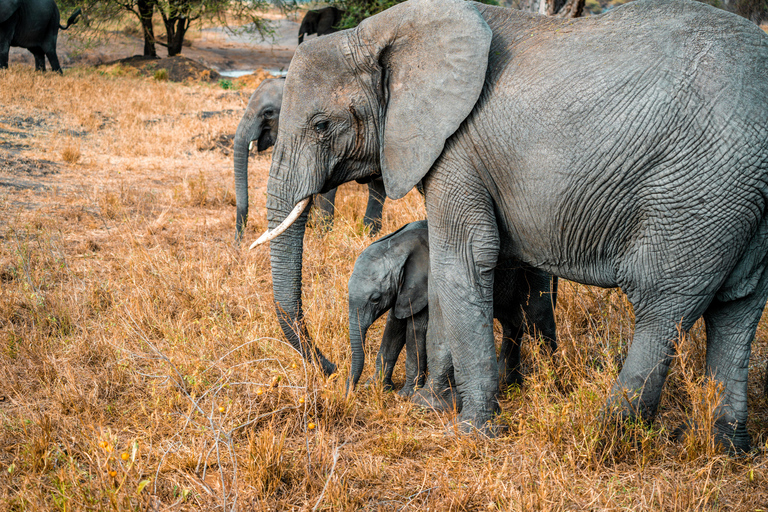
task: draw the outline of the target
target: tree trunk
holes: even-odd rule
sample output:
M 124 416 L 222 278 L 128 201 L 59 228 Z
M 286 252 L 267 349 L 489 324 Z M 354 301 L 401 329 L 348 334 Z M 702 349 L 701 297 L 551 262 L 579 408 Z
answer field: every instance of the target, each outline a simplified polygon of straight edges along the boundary
M 146 57 L 157 57 L 152 20 L 155 4 L 155 0 L 138 0 L 137 3 L 138 11 L 144 39 L 144 48 L 143 55 Z
M 168 51 L 168 56 L 170 57 L 181 54 L 184 37 L 189 25 L 189 19 L 183 16 L 171 17 L 163 20 L 166 28 Z

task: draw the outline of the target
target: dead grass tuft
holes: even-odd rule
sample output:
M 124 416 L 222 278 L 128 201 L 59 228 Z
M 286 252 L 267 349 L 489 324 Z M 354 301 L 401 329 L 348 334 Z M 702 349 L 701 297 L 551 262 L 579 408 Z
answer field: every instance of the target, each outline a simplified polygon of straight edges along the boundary
M 760 322 L 751 360 L 748 431 L 761 452 L 734 460 L 716 452 L 709 432 L 720 391 L 704 377 L 705 339 L 701 324 L 681 339 L 657 419 L 652 425 L 624 424 L 618 430 L 601 417 L 602 407 L 632 339 L 632 309 L 622 292 L 592 288 L 562 281 L 557 309 L 559 349 L 553 357 L 531 336 L 523 342 L 525 385 L 501 393 L 503 436 L 492 440 L 442 435 L 453 416 L 424 411 L 376 385 L 345 395 L 350 352 L 347 339 L 347 283 L 356 257 L 370 242 L 362 223 L 367 187 L 345 184 L 337 196 L 338 213 L 332 231 L 311 223 L 305 241 L 304 302 L 309 329 L 320 348 L 341 368 L 338 377 L 324 378 L 283 341 L 273 308 L 268 249 L 248 252 L 234 244 L 232 161 L 222 148 L 199 146 L 234 133 L 246 99 L 211 85 L 174 83 L 137 76 L 119 65 L 95 70 L 71 69 L 63 76 L 37 73 L 19 65 L 0 73 L 1 122 L 24 134 L 24 147 L 14 147 L 13 165 L 0 168 L 0 182 L 21 183 L 27 188 L 0 187 L 0 489 L 0 510 L 435 510 L 754 510 L 768 503 L 765 445 L 768 438 L 768 405 L 762 391 L 768 322 Z M 265 189 L 270 153 L 251 157 L 251 212 L 246 240 L 266 229 Z M 384 207 L 383 233 L 424 216 L 423 201 L 415 192 Z M 384 319 L 372 326 L 367 354 L 369 377 Z M 673 441 L 671 432 L 690 418 L 694 419 L 682 441 Z M 73 165 L 43 164 L 52 152 Z M 64 156 L 68 148 L 79 148 L 80 156 L 72 163 Z M 402 362 L 395 372 L 395 383 L 404 381 Z

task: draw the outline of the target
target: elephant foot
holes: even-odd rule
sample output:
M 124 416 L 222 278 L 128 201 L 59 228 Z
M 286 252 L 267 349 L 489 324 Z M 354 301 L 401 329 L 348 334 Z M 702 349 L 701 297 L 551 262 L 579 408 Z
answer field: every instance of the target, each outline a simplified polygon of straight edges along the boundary
M 399 390 L 397 394 L 402 397 L 411 397 L 415 391 L 416 389 L 413 385 L 409 386 L 407 385 L 405 386 Z
M 430 388 L 426 387 L 417 389 L 411 396 L 411 401 L 417 405 L 437 411 L 461 411 L 462 405 L 461 397 L 453 388 L 449 387 L 445 388 L 442 393 L 437 393 Z
M 508 427 L 493 420 L 484 421 L 465 418 L 461 415 L 455 420 L 449 423 L 445 431 L 445 435 L 449 436 L 462 435 L 475 435 L 491 439 L 497 438 L 505 433 Z
M 523 383 L 523 376 L 521 372 L 517 369 L 500 373 L 499 381 L 501 384 L 501 388 L 504 390 L 511 386 L 516 386 L 521 388 Z
M 384 392 L 390 392 L 394 391 L 394 384 L 391 379 L 383 379 L 374 377 L 370 377 L 365 383 L 365 387 L 371 387 L 380 384 Z
M 733 428 L 734 422 L 729 422 L 722 418 L 715 421 L 714 430 L 711 434 L 714 436 L 714 441 L 716 446 L 725 453 L 734 456 L 742 455 L 749 452 L 752 448 L 751 439 L 745 428 Z M 679 443 L 685 442 L 687 436 L 700 428 L 699 424 L 692 420 L 687 420 L 676 428 L 671 435 L 672 440 Z

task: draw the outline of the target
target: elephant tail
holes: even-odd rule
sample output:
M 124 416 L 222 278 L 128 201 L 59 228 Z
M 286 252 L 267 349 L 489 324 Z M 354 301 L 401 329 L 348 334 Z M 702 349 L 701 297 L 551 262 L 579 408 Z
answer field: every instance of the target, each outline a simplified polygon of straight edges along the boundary
M 65 30 L 67 29 L 72 25 L 76 23 L 77 19 L 82 13 L 81 9 L 79 6 L 72 14 L 68 19 L 67 22 L 66 26 L 63 26 L 59 25 L 60 30 Z

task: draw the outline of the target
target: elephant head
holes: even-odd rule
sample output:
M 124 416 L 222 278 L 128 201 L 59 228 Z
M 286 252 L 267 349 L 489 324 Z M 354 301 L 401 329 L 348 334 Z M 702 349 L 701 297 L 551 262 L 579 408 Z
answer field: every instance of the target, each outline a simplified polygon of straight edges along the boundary
M 349 281 L 349 330 L 352 359 L 350 374 L 350 389 L 354 388 L 362 373 L 365 360 L 364 346 L 367 330 L 377 319 L 387 311 L 398 320 L 405 320 L 427 308 L 429 256 L 426 221 L 411 223 L 371 244 L 358 258 Z
M 258 242 L 274 239 L 270 247 L 274 297 L 284 334 L 303 353 L 316 350 L 308 336 L 304 323 L 301 298 L 302 251 L 308 204 L 313 194 L 325 192 L 343 183 L 382 174 L 387 196 L 401 198 L 422 179 L 442 152 L 446 139 L 454 133 L 472 110 L 483 88 L 492 32 L 475 7 L 465 1 L 411 0 L 365 20 L 358 27 L 304 43 L 297 48 L 286 79 L 279 134 L 270 171 L 267 205 L 270 230 Z
M 245 112 L 238 126 L 234 141 L 234 166 L 237 210 L 236 227 L 237 239 L 240 239 L 247 223 L 248 207 L 248 156 L 255 140 L 258 151 L 262 151 L 274 145 L 277 137 L 279 116 L 285 80 L 281 78 L 264 80 L 251 96 Z

